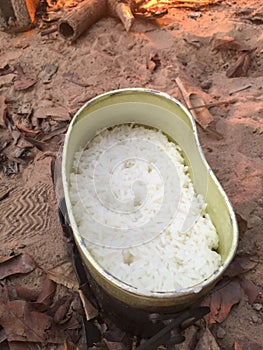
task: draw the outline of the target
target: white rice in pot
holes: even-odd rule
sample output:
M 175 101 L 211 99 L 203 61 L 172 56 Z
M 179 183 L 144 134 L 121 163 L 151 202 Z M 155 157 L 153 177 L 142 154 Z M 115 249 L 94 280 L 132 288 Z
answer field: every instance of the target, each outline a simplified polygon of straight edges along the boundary
M 74 218 L 83 241 L 96 261 L 108 272 L 118 279 L 142 291 L 156 291 L 169 292 L 191 287 L 203 281 L 214 273 L 221 264 L 221 256 L 215 251 L 218 247 L 218 234 L 206 210 L 206 204 L 201 194 L 196 194 L 180 148 L 160 131 L 136 125 L 122 125 L 100 131 L 89 143 L 85 149 L 76 152 L 70 180 L 70 196 Z

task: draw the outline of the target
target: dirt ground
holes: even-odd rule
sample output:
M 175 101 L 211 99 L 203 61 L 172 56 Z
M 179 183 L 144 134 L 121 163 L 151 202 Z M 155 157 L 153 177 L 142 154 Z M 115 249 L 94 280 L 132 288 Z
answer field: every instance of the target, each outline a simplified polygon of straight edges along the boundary
M 26 89 L 18 89 L 17 70 L 0 76 L 0 95 L 5 98 L 8 118 L 16 119 L 17 129 L 0 126 L 0 168 L 0 257 L 19 252 L 31 254 L 39 268 L 27 275 L 10 277 L 11 281 L 38 290 L 43 280 L 43 273 L 69 258 L 66 240 L 63 236 L 57 213 L 58 190 L 54 190 L 52 174 L 56 158 L 63 141 L 69 120 L 82 105 L 91 98 L 109 90 L 130 87 L 144 87 L 166 92 L 185 104 L 175 80 L 178 76 L 190 91 L 199 91 L 206 103 L 236 99 L 231 103 L 214 106 L 209 109 L 214 118 L 214 129 L 223 136 L 218 138 L 198 127 L 198 133 L 205 156 L 230 199 L 239 220 L 240 232 L 238 255 L 252 257 L 256 264 L 244 277 L 263 290 L 263 243 L 262 228 L 263 206 L 262 161 L 263 151 L 263 9 L 260 1 L 223 1 L 213 6 L 205 6 L 201 8 L 170 8 L 167 15 L 154 21 L 137 20 L 128 34 L 118 19 L 108 17 L 99 21 L 90 28 L 74 43 L 67 42 L 55 32 L 44 36 L 40 34 L 41 19 L 34 29 L 23 33 L 11 34 L 0 31 L 0 68 L 20 66 L 24 72 L 19 78 L 25 84 L 25 77 L 35 80 L 35 84 Z M 262 333 L 263 313 L 262 302 L 252 303 L 242 289 L 242 297 L 223 322 L 211 325 L 211 330 L 221 350 L 239 349 L 235 342 L 244 350 L 254 350 L 263 349 L 263 337 Z M 232 37 L 246 49 L 258 48 L 252 55 L 247 77 L 227 77 L 226 72 L 236 61 L 241 53 L 231 49 L 213 49 L 215 40 L 222 37 Z M 258 20 L 252 21 L 251 14 L 258 11 Z M 40 143 L 31 140 L 36 138 Z

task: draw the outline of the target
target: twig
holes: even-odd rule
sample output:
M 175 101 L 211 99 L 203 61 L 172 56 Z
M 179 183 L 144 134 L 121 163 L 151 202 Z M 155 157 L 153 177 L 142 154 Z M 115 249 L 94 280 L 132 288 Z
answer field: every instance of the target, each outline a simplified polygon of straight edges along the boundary
M 53 26 L 51 27 L 46 29 L 40 32 L 40 35 L 43 36 L 53 33 L 57 31 L 57 26 Z
M 209 103 L 197 106 L 190 107 L 189 110 L 201 108 L 206 107 L 206 108 L 211 107 L 217 106 L 223 104 L 231 104 L 237 102 L 237 99 L 232 99 L 228 100 L 224 100 L 216 102 Z
M 248 84 L 235 90 L 230 91 L 229 94 L 230 96 L 238 92 L 244 91 L 245 90 L 253 86 L 250 84 Z

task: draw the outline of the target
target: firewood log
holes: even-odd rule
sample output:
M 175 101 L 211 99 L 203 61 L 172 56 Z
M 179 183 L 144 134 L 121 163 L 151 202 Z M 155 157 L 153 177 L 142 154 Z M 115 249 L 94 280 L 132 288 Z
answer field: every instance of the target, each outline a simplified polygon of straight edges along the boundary
M 120 19 L 124 26 L 127 32 L 130 31 L 135 19 L 132 12 L 130 7 L 127 1 L 123 0 L 108 0 L 108 6 L 109 14 L 112 16 L 117 17 Z
M 65 15 L 58 23 L 58 32 L 66 39 L 72 41 L 76 40 L 81 34 L 93 24 L 103 17 L 107 15 L 107 0 L 85 0 L 78 6 L 73 10 Z

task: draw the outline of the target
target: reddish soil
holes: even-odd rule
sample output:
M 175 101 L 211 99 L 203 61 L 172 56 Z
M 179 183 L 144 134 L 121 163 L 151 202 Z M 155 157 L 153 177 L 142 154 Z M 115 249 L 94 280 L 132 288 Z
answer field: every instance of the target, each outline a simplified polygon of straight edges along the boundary
M 31 105 L 31 117 L 51 107 L 63 107 L 71 117 L 89 99 L 109 90 L 130 87 L 144 87 L 166 92 L 186 104 L 174 80 L 179 76 L 189 90 L 198 91 L 207 103 L 235 98 L 235 102 L 210 108 L 216 130 L 224 136 L 219 140 L 198 126 L 199 137 L 205 156 L 231 201 L 240 223 L 240 238 L 237 254 L 251 256 L 257 263 L 254 268 L 245 274 L 245 278 L 263 288 L 263 243 L 262 228 L 263 206 L 262 162 L 263 152 L 263 103 L 263 9 L 258 0 L 239 1 L 223 1 L 213 6 L 205 6 L 200 9 L 170 8 L 168 14 L 155 21 L 136 20 L 131 32 L 127 33 L 118 19 L 108 17 L 97 22 L 74 43 L 67 42 L 56 33 L 40 36 L 41 19 L 36 28 L 24 33 L 14 34 L 0 32 L 0 67 L 20 65 L 25 75 L 37 81 L 33 86 L 25 90 L 16 90 L 14 84 L 15 73 L 0 76 L 0 95 L 5 97 L 9 116 L 16 115 L 26 119 L 26 113 L 18 113 L 18 109 Z M 54 190 L 52 178 L 53 166 L 64 137 L 65 128 L 62 133 L 58 133 L 45 144 L 41 151 L 37 145 L 31 150 L 35 156 L 28 162 L 20 162 L 17 174 L 5 175 L 2 168 L 0 175 L 0 231 L 0 257 L 13 252 L 26 252 L 32 256 L 41 269 L 47 270 L 68 259 L 67 244 L 59 224 L 57 212 L 58 189 Z M 233 350 L 235 341 L 245 350 L 263 349 L 263 337 L 262 333 L 263 313 L 262 303 L 251 304 L 243 291 L 239 305 L 234 306 L 225 321 L 212 325 L 211 330 L 221 350 Z M 232 37 L 247 49 L 258 48 L 251 56 L 251 63 L 246 77 L 227 78 L 226 71 L 237 60 L 237 53 L 230 50 L 212 50 L 214 39 L 227 36 Z M 0 148 L 15 157 L 18 149 L 23 149 L 26 144 L 13 145 L 14 133 L 10 137 L 10 131 L 0 126 Z M 38 289 L 43 278 L 42 273 L 37 270 L 23 277 L 15 277 L 16 281 L 28 287 Z M 44 133 L 45 121 L 40 125 L 44 137 L 58 127 L 66 127 L 69 121 L 48 120 Z M 156 53 L 160 61 L 160 66 L 153 70 L 147 68 L 149 61 Z M 56 65 L 57 70 L 46 83 L 48 64 Z M 252 12 L 258 11 L 258 20 L 253 22 L 249 19 Z M 240 88 L 248 86 L 245 90 L 237 92 Z M 12 146 L 6 146 L 6 142 L 11 142 Z

